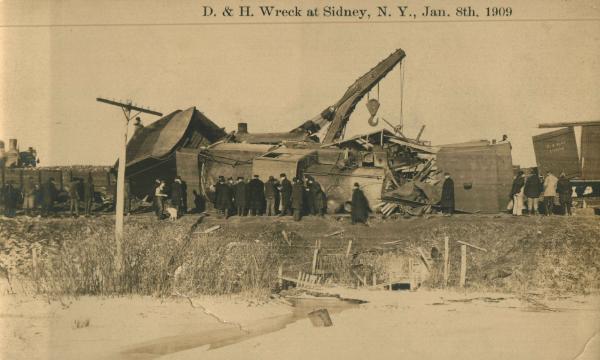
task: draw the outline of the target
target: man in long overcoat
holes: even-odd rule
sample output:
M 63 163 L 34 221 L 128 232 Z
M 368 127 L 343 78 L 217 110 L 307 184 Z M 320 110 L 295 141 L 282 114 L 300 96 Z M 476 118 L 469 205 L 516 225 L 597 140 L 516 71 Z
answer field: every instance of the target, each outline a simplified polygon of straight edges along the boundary
M 517 174 L 513 181 L 511 191 L 511 196 L 513 200 L 513 210 L 512 214 L 516 216 L 521 216 L 523 208 L 524 189 L 525 183 L 524 172 L 520 170 Z
M 277 193 L 277 182 L 273 176 L 269 176 L 268 180 L 264 185 L 264 190 L 266 202 L 266 216 L 276 216 L 275 202 Z
M 537 170 L 534 170 L 532 174 L 525 180 L 524 194 L 527 199 L 527 206 L 529 214 L 533 215 L 537 212 L 538 208 L 538 201 L 543 189 Z
M 225 215 L 226 220 L 229 216 L 229 211 L 233 204 L 232 200 L 233 194 L 231 187 L 226 183 L 224 177 L 220 176 L 218 182 L 215 186 L 215 193 L 216 197 L 215 202 L 215 206 L 221 214 Z
M 247 209 L 247 185 L 243 177 L 238 177 L 235 185 L 234 192 L 235 201 L 237 210 L 237 216 L 245 216 Z
M 452 215 L 454 211 L 455 207 L 454 182 L 449 173 L 445 173 L 445 178 L 442 187 L 442 192 L 440 202 L 440 206 L 442 210 L 442 213 L 448 215 Z
M 557 183 L 557 192 L 559 196 L 559 200 L 564 212 L 564 215 L 572 215 L 571 207 L 572 205 L 572 185 L 570 181 L 566 176 L 564 172 L 562 172 L 559 179 Z
M 308 178 L 307 184 L 308 188 L 308 197 L 309 205 L 308 203 L 309 214 L 314 215 L 321 214 L 323 205 L 322 200 L 321 194 L 322 190 L 320 185 L 317 181 L 312 178 Z
M 282 173 L 280 176 L 280 182 L 279 189 L 281 196 L 281 205 L 282 212 L 279 214 L 283 216 L 289 215 L 291 211 L 291 203 L 292 187 L 292 183 L 287 179 L 286 174 Z
M 249 199 L 249 207 L 253 216 L 261 214 L 265 202 L 264 183 L 259 179 L 259 175 L 254 175 L 254 178 L 250 181 L 248 185 Z
M 5 186 L 3 190 L 3 194 L 5 210 L 4 215 L 8 217 L 16 217 L 16 210 L 19 200 L 19 196 L 18 191 L 13 185 L 10 180 Z
M 292 185 L 291 198 L 291 206 L 293 210 L 293 216 L 295 221 L 300 221 L 302 216 L 304 197 L 305 188 L 302 181 L 297 178 L 293 178 L 294 184 Z
M 183 214 L 183 188 L 181 179 L 178 175 L 174 181 L 171 187 L 171 198 L 172 206 L 176 208 L 178 216 Z
M 54 213 L 54 207 L 53 207 L 55 199 L 56 199 L 57 191 L 53 178 L 49 178 L 42 186 L 41 192 L 42 194 L 42 216 L 47 216 L 52 213 Z
M 81 184 L 78 178 L 73 178 L 69 186 L 70 209 L 70 215 L 78 217 L 79 215 L 80 194 L 80 190 Z
M 368 218 L 369 206 L 368 201 L 365 196 L 358 183 L 355 183 L 352 195 L 351 212 L 351 224 L 361 223 L 366 224 Z
M 317 210 L 319 216 L 323 217 L 326 211 L 327 205 L 327 198 L 325 193 L 322 188 L 321 188 L 317 195 L 316 194 L 315 206 Z
M 547 173 L 543 183 L 543 189 L 544 205 L 546 215 L 549 216 L 553 214 L 554 200 L 557 194 L 556 190 L 558 181 L 558 179 L 551 171 L 547 171 Z

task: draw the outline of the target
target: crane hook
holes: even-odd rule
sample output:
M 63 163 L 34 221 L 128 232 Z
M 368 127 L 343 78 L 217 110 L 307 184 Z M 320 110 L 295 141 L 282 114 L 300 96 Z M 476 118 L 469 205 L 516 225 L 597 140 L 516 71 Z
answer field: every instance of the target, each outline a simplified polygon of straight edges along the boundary
M 379 100 L 375 99 L 369 99 L 366 105 L 369 112 L 371 116 L 370 117 L 368 121 L 369 125 L 374 126 L 372 127 L 377 126 L 378 122 L 379 124 L 379 119 L 374 117 L 377 113 L 380 106 Z
M 369 125 L 371 125 L 373 127 L 377 126 L 379 122 L 379 118 L 374 117 L 376 116 L 371 116 L 368 121 Z

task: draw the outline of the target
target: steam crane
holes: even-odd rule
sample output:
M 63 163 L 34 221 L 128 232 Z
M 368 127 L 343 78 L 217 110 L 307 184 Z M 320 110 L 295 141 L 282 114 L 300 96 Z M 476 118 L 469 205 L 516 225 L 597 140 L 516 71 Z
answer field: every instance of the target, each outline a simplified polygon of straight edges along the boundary
M 401 62 L 406 55 L 402 49 L 398 49 L 373 68 L 355 81 L 335 104 L 330 106 L 323 111 L 316 117 L 308 121 L 298 128 L 291 132 L 308 130 L 314 133 L 319 130 L 329 122 L 329 126 L 322 140 L 322 144 L 328 144 L 340 139 L 352 113 L 360 100 L 392 70 L 395 66 Z M 373 111 L 377 112 L 378 103 Z M 373 117 L 375 113 L 369 108 Z

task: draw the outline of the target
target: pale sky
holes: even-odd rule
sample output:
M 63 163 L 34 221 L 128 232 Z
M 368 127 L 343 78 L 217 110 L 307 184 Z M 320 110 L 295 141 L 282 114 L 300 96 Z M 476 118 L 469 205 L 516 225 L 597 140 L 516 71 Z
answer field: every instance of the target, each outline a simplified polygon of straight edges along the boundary
M 248 122 L 250 132 L 290 130 L 337 101 L 356 79 L 396 49 L 404 48 L 404 122 L 406 135 L 415 136 L 422 124 L 426 126 L 423 138 L 437 144 L 497 138 L 506 132 L 513 143 L 513 163 L 528 166 L 535 164 L 531 136 L 544 131 L 536 128 L 539 122 L 600 120 L 600 19 L 600 11 L 595 1 L 538 1 L 517 9 L 514 22 L 395 22 L 319 22 L 260 24 L 231 24 L 238 19 L 202 19 L 202 4 L 218 6 L 219 2 L 186 1 L 6 1 L 0 1 L 0 106 L 0 139 L 18 138 L 20 147 L 35 146 L 44 165 L 113 164 L 117 156 L 123 117 L 120 109 L 95 102 L 97 96 L 126 100 L 166 113 L 195 106 L 212 120 L 232 132 L 240 121 Z M 380 84 L 380 115 L 395 123 L 400 117 L 400 71 L 397 66 Z M 368 126 L 365 100 L 359 103 L 348 127 L 347 135 L 381 129 Z M 329 1 L 325 4 L 361 7 L 374 6 L 355 1 Z M 157 119 L 154 115 L 141 117 L 146 125 Z M 148 26 L 152 23 L 188 25 Z M 428 4 L 449 4 L 429 0 Z M 572 21 L 583 17 L 588 21 Z

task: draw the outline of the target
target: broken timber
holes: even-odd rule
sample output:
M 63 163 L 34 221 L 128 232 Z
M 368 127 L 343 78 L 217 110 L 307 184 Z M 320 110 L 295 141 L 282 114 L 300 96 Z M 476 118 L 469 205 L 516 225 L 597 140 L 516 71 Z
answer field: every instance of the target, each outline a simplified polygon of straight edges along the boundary
M 323 281 L 323 277 L 318 275 L 314 275 L 302 272 L 299 272 L 297 279 L 280 275 L 278 277 L 281 285 L 283 281 L 287 281 L 295 284 L 297 288 L 315 288 L 320 286 Z
M 461 246 L 461 257 L 460 280 L 460 287 L 465 287 L 466 282 L 467 260 L 467 246 L 471 247 L 484 252 L 487 252 L 487 250 L 483 248 L 474 245 L 461 241 L 457 241 Z

